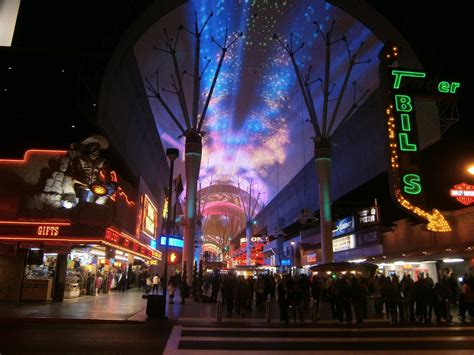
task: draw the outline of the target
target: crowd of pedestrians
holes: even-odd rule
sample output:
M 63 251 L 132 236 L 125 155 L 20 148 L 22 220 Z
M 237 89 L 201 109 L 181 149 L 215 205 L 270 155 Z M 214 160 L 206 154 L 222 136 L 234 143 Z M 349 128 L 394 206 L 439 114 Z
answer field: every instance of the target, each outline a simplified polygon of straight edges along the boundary
M 370 313 L 379 318 L 388 317 L 392 324 L 405 323 L 420 323 L 425 324 L 449 322 L 453 319 L 451 309 L 458 308 L 458 315 L 461 321 L 466 321 L 466 314 L 474 320 L 474 276 L 466 274 L 459 283 L 454 274 L 443 275 L 436 284 L 429 275 L 420 273 L 415 282 L 408 273 L 400 279 L 395 275 L 388 276 L 380 275 L 370 278 L 348 273 L 315 275 L 311 277 L 305 274 L 296 276 L 267 273 L 261 274 L 256 277 L 239 275 L 232 272 L 223 274 L 217 272 L 204 276 L 198 300 L 202 302 L 216 302 L 221 297 L 226 317 L 244 317 L 255 307 L 257 311 L 263 311 L 267 301 L 277 302 L 280 312 L 280 320 L 288 324 L 290 320 L 303 322 L 310 315 L 315 322 L 320 319 L 319 311 L 321 303 L 327 304 L 332 318 L 342 324 L 351 324 L 354 316 L 357 327 L 361 326 Z M 165 280 L 157 275 L 145 275 L 144 283 L 147 293 L 162 293 Z M 175 288 L 181 289 L 181 278 L 178 274 L 170 277 L 167 284 L 170 303 L 174 303 Z M 186 297 L 181 297 L 183 304 Z M 374 308 L 369 310 L 369 304 Z

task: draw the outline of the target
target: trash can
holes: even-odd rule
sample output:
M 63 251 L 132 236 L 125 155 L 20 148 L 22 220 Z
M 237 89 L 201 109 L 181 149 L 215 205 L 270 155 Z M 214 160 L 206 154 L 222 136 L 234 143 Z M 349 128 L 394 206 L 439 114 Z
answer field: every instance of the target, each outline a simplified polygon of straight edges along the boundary
M 159 295 L 152 294 L 148 295 L 144 295 L 141 297 L 147 299 L 146 312 L 147 316 L 152 317 L 156 317 L 161 319 L 165 319 L 165 309 L 166 305 L 165 300 L 165 296 L 163 295 Z

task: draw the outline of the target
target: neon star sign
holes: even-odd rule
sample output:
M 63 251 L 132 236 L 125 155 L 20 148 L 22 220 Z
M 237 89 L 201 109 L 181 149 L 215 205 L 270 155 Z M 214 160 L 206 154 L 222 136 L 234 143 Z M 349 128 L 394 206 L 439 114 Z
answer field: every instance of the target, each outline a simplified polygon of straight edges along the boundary
M 473 203 L 474 203 L 474 185 L 470 185 L 466 183 L 460 183 L 462 184 L 455 185 L 453 189 L 450 189 L 450 196 L 454 197 L 457 201 L 467 206 Z
M 392 184 L 392 191 L 398 204 L 411 213 L 428 221 L 426 228 L 431 231 L 440 232 L 448 232 L 452 229 L 442 214 L 436 208 L 429 212 L 423 208 L 425 202 L 423 185 L 424 181 L 419 166 L 419 149 L 418 134 L 416 124 L 414 96 L 420 93 L 421 86 L 421 96 L 426 96 L 426 90 L 422 89 L 426 79 L 426 72 L 409 70 L 391 69 L 391 103 L 387 109 L 389 147 L 390 153 L 390 165 Z M 456 94 L 461 85 L 459 82 L 440 81 L 436 86 L 436 94 L 443 95 Z M 434 92 L 427 95 L 433 96 Z

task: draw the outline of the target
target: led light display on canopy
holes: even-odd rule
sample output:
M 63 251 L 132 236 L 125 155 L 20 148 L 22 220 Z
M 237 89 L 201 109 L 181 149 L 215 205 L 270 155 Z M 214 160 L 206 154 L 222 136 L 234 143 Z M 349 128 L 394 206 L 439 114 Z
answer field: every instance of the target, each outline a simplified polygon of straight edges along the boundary
M 346 35 L 348 48 L 356 49 L 362 41 L 366 42 L 360 53 L 360 59 L 373 59 L 369 64 L 355 67 L 351 75 L 350 82 L 357 80 L 360 90 L 374 89 L 378 84 L 377 55 L 383 45 L 368 29 L 349 15 L 324 1 L 303 0 L 295 1 L 219 1 L 195 0 L 187 3 L 170 13 L 151 27 L 137 42 L 134 49 L 143 78 L 153 78 L 158 67 L 161 86 L 168 89 L 173 65 L 167 56 L 151 49 L 163 43 L 163 28 L 167 28 L 169 34 L 174 36 L 176 28 L 180 25 L 190 27 L 194 20 L 194 10 L 202 23 L 212 11 L 214 13 L 201 39 L 202 69 L 211 60 L 203 74 L 203 92 L 208 91 L 215 71 L 220 49 L 210 41 L 212 37 L 219 41 L 228 33 L 244 32 L 243 40 L 228 52 L 211 101 L 204 127 L 203 152 L 200 175 L 238 176 L 249 179 L 262 186 L 261 199 L 263 203 L 269 202 L 301 169 L 313 156 L 312 129 L 306 121 L 307 115 L 290 60 L 272 37 L 274 33 L 293 33 L 293 39 L 305 42 L 305 50 L 298 58 L 307 69 L 311 64 L 314 75 L 320 75 L 324 69 L 324 54 L 312 21 L 319 21 L 324 31 L 335 19 L 336 23 L 334 38 Z M 178 129 L 156 100 L 150 98 L 150 103 L 163 144 L 168 147 L 184 148 Z M 338 94 L 345 72 L 348 50 L 343 42 L 333 47 L 331 81 L 337 84 L 333 89 L 334 97 Z M 182 33 L 177 51 L 183 69 L 193 67 L 192 58 L 193 42 Z M 320 85 L 313 85 L 313 96 L 318 110 L 322 109 L 322 95 Z M 175 112 L 179 112 L 178 100 L 164 90 L 163 95 L 169 98 L 168 103 Z M 347 112 L 352 104 L 351 99 L 341 103 L 340 112 Z M 187 85 L 186 94 L 191 95 L 192 85 Z M 178 164 L 177 169 L 182 171 L 183 167 Z

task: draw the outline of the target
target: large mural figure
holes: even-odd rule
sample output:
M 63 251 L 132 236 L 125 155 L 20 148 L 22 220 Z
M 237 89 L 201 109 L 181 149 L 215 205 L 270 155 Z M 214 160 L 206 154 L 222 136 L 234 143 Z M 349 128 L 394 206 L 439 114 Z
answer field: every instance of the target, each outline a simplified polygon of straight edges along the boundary
M 104 157 L 100 156 L 101 150 L 108 150 L 108 141 L 102 136 L 91 136 L 79 143 L 72 144 L 67 156 L 61 159 L 57 168 L 46 181 L 45 185 L 41 194 L 34 199 L 34 208 L 50 207 L 55 208 L 72 208 L 81 203 L 92 203 L 104 205 L 117 188 L 117 180 L 112 178 L 108 162 Z

